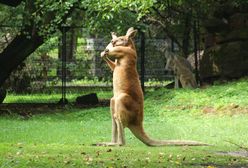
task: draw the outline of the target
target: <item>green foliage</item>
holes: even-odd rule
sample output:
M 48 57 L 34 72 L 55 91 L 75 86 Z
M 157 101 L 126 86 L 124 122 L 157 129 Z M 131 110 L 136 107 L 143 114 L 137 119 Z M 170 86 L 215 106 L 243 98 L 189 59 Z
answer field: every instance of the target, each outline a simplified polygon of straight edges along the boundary
M 88 4 L 82 3 L 86 6 L 87 12 L 85 12 L 85 21 L 86 25 L 89 29 L 90 33 L 94 34 L 96 33 L 101 35 L 108 34 L 112 31 L 120 32 L 122 33 L 126 31 L 130 26 L 131 25 L 134 27 L 140 27 L 141 23 L 136 22 L 148 11 L 146 9 L 153 4 L 151 0 L 147 1 L 129 1 L 131 0 L 119 1 L 103 0 L 101 1 L 90 1 Z
M 76 0 L 60 1 L 39 0 L 35 1 L 28 0 L 14 9 L 0 4 L 1 14 L 1 18 L 5 18 L 1 22 L 6 22 L 14 23 L 17 19 L 19 23 L 24 20 L 23 25 L 34 25 L 38 30 L 40 35 L 45 36 L 55 32 L 60 24 L 69 25 L 73 25 L 77 24 L 86 26 L 91 33 L 103 34 L 114 30 L 122 32 L 127 29 L 128 26 L 143 27 L 142 22 L 136 22 L 145 19 L 149 16 L 156 17 L 159 21 L 163 22 L 168 20 L 170 24 L 175 26 L 179 23 L 183 21 L 184 15 L 191 12 L 190 10 L 197 11 L 201 11 L 201 18 L 209 14 L 214 5 L 218 4 L 219 2 L 211 0 L 206 0 L 202 1 L 198 0 L 178 0 L 172 1 L 150 0 L 134 0 L 136 1 L 128 0 L 86 0 L 80 1 Z M 235 3 L 238 5 L 247 3 L 247 1 L 236 0 L 229 3 Z M 159 17 L 154 11 L 155 8 L 164 18 Z
M 17 26 L 20 26 L 22 22 L 23 16 L 23 14 L 22 13 L 24 9 L 24 5 L 23 4 L 18 6 L 14 8 L 9 7 L 5 5 L 0 4 L 0 24 L 2 25 L 6 25 L 13 26 L 14 29 L 16 25 Z
M 45 54 L 49 54 L 50 57 L 50 54 L 52 58 L 58 58 L 58 51 L 54 53 L 50 53 L 53 51 L 58 49 L 59 39 L 57 38 L 61 35 L 58 33 L 57 32 L 54 36 L 49 39 L 42 45 L 36 50 L 37 51 L 33 53 L 32 56 L 34 59 L 38 59 L 42 56 L 41 55 Z
M 1 5 L 0 6 L 3 12 L 1 13 L 4 19 L 2 22 L 6 20 L 13 22 L 18 18 L 19 25 L 33 26 L 39 31 L 39 35 L 44 37 L 48 37 L 52 34 L 57 31 L 61 24 L 64 25 L 68 25 L 68 26 L 77 24 L 76 26 L 84 25 L 89 29 L 91 33 L 105 33 L 110 31 L 108 30 L 118 30 L 116 31 L 126 30 L 127 25 L 137 26 L 137 18 L 140 18 L 149 11 L 147 9 L 153 5 L 153 0 L 144 1 L 140 0 L 136 1 L 124 0 L 126 1 L 119 1 L 103 0 L 99 1 L 91 0 L 77 1 L 79 0 L 61 1 L 54 1 L 40 0 L 34 1 L 28 0 L 19 7 L 15 9 Z M 26 32 L 28 36 L 32 36 L 31 32 Z M 13 12 L 15 12 L 16 16 L 13 16 Z
M 34 80 L 40 77 L 40 74 L 35 71 L 36 70 L 35 66 L 28 64 L 27 65 L 23 63 L 24 64 L 19 65 L 17 69 L 11 74 L 5 83 L 6 86 L 8 86 L 9 91 L 19 93 L 29 92 L 33 89 L 37 89 L 34 84 L 32 87 L 31 85 L 32 80 Z M 39 85 L 35 85 L 40 89 L 44 87 L 44 85 L 37 84 Z

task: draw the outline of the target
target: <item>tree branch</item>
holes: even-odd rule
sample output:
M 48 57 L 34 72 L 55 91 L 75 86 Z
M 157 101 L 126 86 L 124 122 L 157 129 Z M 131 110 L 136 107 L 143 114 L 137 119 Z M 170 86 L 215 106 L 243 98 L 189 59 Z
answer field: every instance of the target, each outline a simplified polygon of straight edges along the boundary
M 0 0 L 0 3 L 10 6 L 15 7 L 19 5 L 22 1 L 23 0 Z
M 177 44 L 180 49 L 182 49 L 182 45 L 172 32 L 170 32 L 165 24 L 159 20 L 156 19 L 152 17 L 148 17 L 147 16 L 146 21 L 152 22 L 152 23 L 160 25 L 163 29 L 167 36 Z
M 162 15 L 162 14 L 158 9 L 153 6 L 152 8 L 158 15 L 160 17 L 167 20 L 169 17 L 170 16 L 166 16 Z

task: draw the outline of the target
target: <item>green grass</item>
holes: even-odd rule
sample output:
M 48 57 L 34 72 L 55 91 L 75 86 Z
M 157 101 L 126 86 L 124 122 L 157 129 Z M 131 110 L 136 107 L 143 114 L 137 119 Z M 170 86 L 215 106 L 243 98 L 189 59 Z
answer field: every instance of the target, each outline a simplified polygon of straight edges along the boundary
M 61 99 L 62 95 L 61 93 L 56 93 L 44 94 L 40 93 L 24 94 L 17 94 L 9 93 L 4 101 L 4 103 L 56 103 Z M 66 97 L 70 103 L 75 102 L 76 98 L 83 95 L 94 92 L 96 93 L 96 91 L 94 90 L 92 91 L 80 91 L 71 93 L 67 93 Z M 97 91 L 97 96 L 101 99 L 107 99 L 111 97 L 112 96 L 112 92 L 108 91 Z
M 248 147 L 247 120 L 248 122 L 248 80 L 244 79 L 237 82 L 233 82 L 226 84 L 213 86 L 206 89 L 188 90 L 181 89 L 175 90 L 160 89 L 147 92 L 145 98 L 145 114 L 144 125 L 147 133 L 152 137 L 160 139 L 188 139 L 201 141 L 214 145 L 205 147 L 160 147 L 154 148 L 145 146 L 132 135 L 129 130 L 126 130 L 126 139 L 127 145 L 124 147 L 94 147 L 90 144 L 98 142 L 109 141 L 111 136 L 111 124 L 108 106 L 88 109 L 81 109 L 68 106 L 64 108 L 54 109 L 45 108 L 43 113 L 36 114 L 28 119 L 14 113 L 19 109 L 13 111 L 12 115 L 2 115 L 0 119 L 0 126 L 1 130 L 0 139 L 0 168 L 11 167 L 207 167 L 248 167 L 248 157 L 242 157 L 226 156 L 217 154 L 218 151 L 241 151 L 240 147 L 231 143 L 234 143 L 244 147 Z M 111 93 L 100 95 L 106 98 L 111 96 Z M 27 109 L 35 112 L 37 109 Z M 44 98 L 40 94 L 39 98 Z M 50 96 L 44 96 L 45 99 Z

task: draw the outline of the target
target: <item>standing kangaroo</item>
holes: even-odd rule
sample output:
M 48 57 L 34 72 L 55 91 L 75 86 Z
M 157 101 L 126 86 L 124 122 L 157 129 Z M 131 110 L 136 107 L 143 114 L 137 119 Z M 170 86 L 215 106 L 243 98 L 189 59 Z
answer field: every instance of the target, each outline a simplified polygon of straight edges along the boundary
M 197 83 L 194 76 L 193 71 L 193 69 L 188 60 L 183 57 L 179 56 L 172 55 L 168 55 L 166 56 L 167 62 L 165 68 L 167 70 L 173 70 L 175 75 L 175 88 L 179 88 L 179 80 L 181 83 L 183 88 L 197 88 Z
M 207 145 L 205 144 L 194 141 L 162 140 L 154 140 L 149 137 L 145 132 L 143 126 L 143 111 L 144 101 L 143 94 L 140 83 L 138 73 L 136 69 L 137 54 L 133 40 L 137 32 L 134 28 L 129 28 L 125 36 L 117 37 L 115 33 L 112 33 L 112 38 L 111 43 L 109 43 L 105 50 L 101 53 L 101 57 L 106 61 L 110 68 L 113 72 L 113 89 L 114 95 L 110 102 L 111 113 L 112 117 L 112 141 L 95 144 L 95 145 L 100 146 L 120 146 L 125 145 L 124 128 L 128 127 L 131 131 L 138 139 L 144 143 L 149 146 L 181 145 L 190 145 L 194 146 L 201 145 Z M 112 61 L 113 58 L 116 61 Z

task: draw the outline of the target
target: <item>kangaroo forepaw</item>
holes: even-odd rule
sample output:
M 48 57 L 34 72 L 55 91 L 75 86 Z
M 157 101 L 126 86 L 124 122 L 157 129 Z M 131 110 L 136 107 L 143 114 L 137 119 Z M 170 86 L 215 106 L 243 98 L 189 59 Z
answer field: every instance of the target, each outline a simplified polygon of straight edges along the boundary
M 101 57 L 103 58 L 107 56 L 109 52 L 109 49 L 105 49 L 102 53 L 101 51 Z

